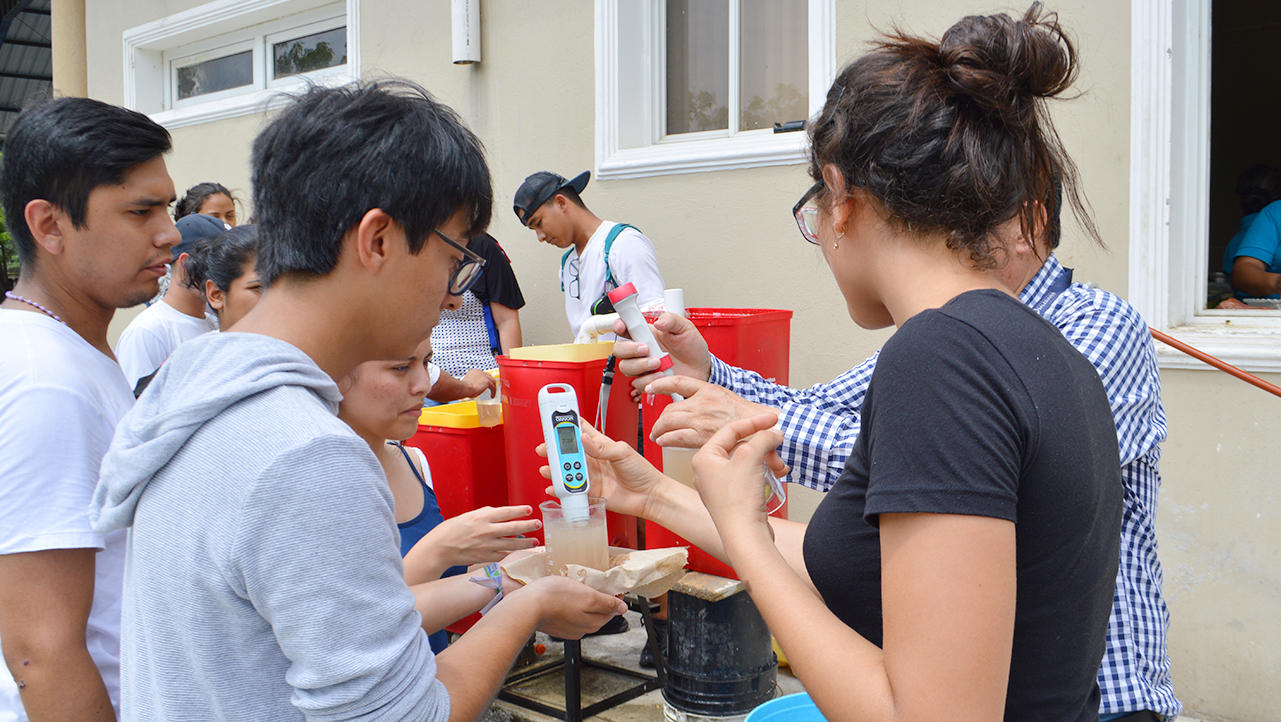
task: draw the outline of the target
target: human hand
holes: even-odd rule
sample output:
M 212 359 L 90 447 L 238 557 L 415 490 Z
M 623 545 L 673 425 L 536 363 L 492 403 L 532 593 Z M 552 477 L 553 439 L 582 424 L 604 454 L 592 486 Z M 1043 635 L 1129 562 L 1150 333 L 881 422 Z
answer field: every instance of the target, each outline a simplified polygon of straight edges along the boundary
M 461 380 L 462 383 L 467 392 L 467 397 L 478 397 L 487 390 L 496 393 L 498 385 L 497 379 L 485 371 L 473 369 L 468 371 Z
M 782 435 L 772 428 L 778 422 L 776 413 L 766 413 L 730 423 L 715 433 L 692 460 L 696 488 L 714 523 L 728 553 L 736 541 L 755 536 L 770 541 L 773 535 L 767 520 L 768 487 L 764 479 L 766 467 L 781 478 L 788 470 L 776 453 L 776 448 L 782 440 Z
M 655 423 L 651 436 L 659 445 L 683 448 L 699 448 L 709 441 L 716 432 L 732 422 L 762 414 L 772 413 L 777 414 L 777 410 L 761 404 L 747 401 L 736 394 L 722 387 L 687 377 L 659 377 L 644 389 L 645 393 L 664 394 L 678 394 L 685 399 L 669 404 Z
M 682 316 L 665 312 L 650 326 L 659 345 L 670 354 L 674 374 L 706 381 L 710 375 L 711 359 L 706 341 L 692 322 Z M 614 327 L 619 339 L 615 342 L 613 353 L 618 359 L 618 371 L 633 378 L 632 398 L 638 399 L 645 386 L 660 376 L 656 373 L 660 361 L 646 357 L 649 351 L 647 346 L 631 340 L 626 336 L 626 325 L 620 319 Z
M 483 507 L 446 520 L 433 529 L 418 542 L 404 558 L 407 583 L 413 584 L 437 579 L 449 566 L 479 564 L 501 561 L 514 551 L 531 549 L 538 544 L 536 540 L 519 536 L 541 528 L 541 520 L 527 518 L 533 511 L 530 506 L 507 506 L 503 507 Z
M 1248 310 L 1252 308 L 1251 306 L 1233 297 L 1229 297 L 1221 301 L 1216 307 L 1219 309 L 1242 310 Z
M 581 582 L 557 575 L 550 575 L 533 581 L 504 598 L 504 604 L 510 600 L 519 600 L 519 604 L 530 604 L 540 611 L 537 629 L 552 636 L 564 639 L 577 639 L 598 629 L 615 616 L 624 613 L 627 608 L 623 601 L 592 589 Z
M 676 483 L 664 476 L 651 464 L 625 443 L 611 439 L 584 422 L 581 427 L 588 468 L 590 495 L 605 498 L 607 509 L 628 515 L 644 517 L 647 505 L 653 492 L 665 483 Z M 546 445 L 541 443 L 535 451 L 545 459 L 547 455 Z M 544 478 L 551 479 L 550 467 L 544 466 L 539 469 Z

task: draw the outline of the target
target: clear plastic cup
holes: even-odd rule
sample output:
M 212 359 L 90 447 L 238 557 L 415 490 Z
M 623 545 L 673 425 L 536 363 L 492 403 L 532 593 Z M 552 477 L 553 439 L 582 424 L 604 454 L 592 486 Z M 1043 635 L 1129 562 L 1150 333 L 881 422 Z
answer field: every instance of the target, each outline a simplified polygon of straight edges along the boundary
M 663 474 L 691 487 L 695 486 L 692 465 L 693 456 L 699 452 L 699 448 L 663 447 Z M 764 471 L 764 481 L 767 487 L 766 513 L 772 513 L 780 508 L 786 500 L 785 484 L 767 468 Z
M 501 395 L 494 398 L 488 399 L 478 399 L 476 403 L 479 423 L 485 427 L 494 427 L 502 424 L 502 412 Z
M 696 448 L 662 447 L 663 470 L 664 474 L 690 487 L 694 487 L 694 477 L 692 467 L 693 456 L 700 450 Z
M 607 537 L 605 499 L 597 497 L 590 497 L 586 517 L 572 520 L 566 516 L 565 511 L 557 500 L 544 502 L 540 505 L 543 517 L 543 529 L 546 549 L 548 553 L 550 571 L 554 574 L 563 574 L 567 564 L 575 564 L 603 571 L 608 570 L 609 556 Z

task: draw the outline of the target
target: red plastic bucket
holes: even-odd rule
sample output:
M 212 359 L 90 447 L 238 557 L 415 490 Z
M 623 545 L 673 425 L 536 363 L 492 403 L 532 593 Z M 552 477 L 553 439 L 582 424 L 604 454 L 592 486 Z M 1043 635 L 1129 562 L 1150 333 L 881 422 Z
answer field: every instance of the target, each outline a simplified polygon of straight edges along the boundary
M 516 359 L 498 356 L 501 384 L 507 471 L 508 500 L 510 504 L 526 504 L 532 507 L 537 518 L 539 504 L 549 499 L 546 490 L 550 483 L 538 471 L 547 461 L 536 454 L 535 449 L 543 440 L 542 426 L 538 416 L 537 395 L 540 389 L 550 383 L 566 383 L 577 391 L 580 411 L 585 420 L 594 424 L 600 396 L 602 376 L 606 365 L 606 359 L 583 361 L 556 361 Z M 636 404 L 632 402 L 626 388 L 626 378 L 619 375 L 609 397 L 605 430 L 608 436 L 625 442 L 635 448 L 637 429 Z M 607 518 L 610 545 L 636 549 L 636 518 L 610 513 Z M 543 541 L 541 530 L 528 535 Z
M 730 365 L 754 371 L 763 377 L 784 385 L 789 382 L 790 350 L 790 321 L 794 312 L 779 309 L 721 308 L 689 308 L 686 315 L 700 331 L 713 355 Z M 667 529 L 651 522 L 646 522 L 646 547 L 653 548 L 689 546 L 688 569 L 730 578 L 738 578 L 731 568 Z M 670 397 L 656 395 L 652 402 L 647 397 L 642 407 L 645 438 L 645 458 L 662 470 L 662 448 L 649 441 L 653 426 L 662 411 L 671 401 Z M 787 507 L 785 503 L 773 516 L 787 519 Z
M 794 313 L 790 310 L 735 308 L 689 308 L 686 315 L 700 331 L 713 354 L 728 364 L 757 372 L 767 379 L 786 385 L 789 380 L 790 350 L 790 321 Z
M 433 486 L 443 517 L 447 519 L 484 506 L 498 507 L 508 505 L 507 475 L 503 426 L 485 427 L 480 425 L 475 401 L 432 407 L 423 411 L 417 433 L 404 443 L 422 450 L 432 473 Z M 445 627 L 448 631 L 455 634 L 466 633 L 480 618 L 478 612 Z
M 431 425 L 420 425 L 417 433 L 404 443 L 423 451 L 432 472 L 434 490 L 443 516 L 447 519 L 484 506 L 504 506 L 508 504 L 507 471 L 503 429 L 501 425 L 496 427 L 455 428 Z

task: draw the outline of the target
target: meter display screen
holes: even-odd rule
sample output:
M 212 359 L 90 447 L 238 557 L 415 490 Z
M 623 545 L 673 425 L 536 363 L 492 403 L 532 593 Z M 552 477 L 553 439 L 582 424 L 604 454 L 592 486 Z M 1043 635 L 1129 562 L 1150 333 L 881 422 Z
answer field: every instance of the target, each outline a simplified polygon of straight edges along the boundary
M 562 425 L 557 429 L 559 448 L 559 453 L 563 455 L 577 454 L 579 451 L 574 427 L 569 425 Z

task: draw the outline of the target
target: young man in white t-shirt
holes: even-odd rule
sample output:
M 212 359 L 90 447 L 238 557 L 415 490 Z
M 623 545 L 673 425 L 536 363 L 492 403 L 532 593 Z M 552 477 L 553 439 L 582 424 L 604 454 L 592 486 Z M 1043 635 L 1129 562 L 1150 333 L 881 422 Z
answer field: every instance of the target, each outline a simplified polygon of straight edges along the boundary
M 187 284 L 186 263 L 197 241 L 218 236 L 232 227 L 211 215 L 192 214 L 179 219 L 176 224 L 182 240 L 172 251 L 175 259 L 171 266 L 172 277 L 163 299 L 148 307 L 132 320 L 117 342 L 116 355 L 130 386 L 138 395 L 138 381 L 153 374 L 181 343 L 216 329 L 216 317 L 207 315 L 204 289 L 191 289 Z
M 536 232 L 539 241 L 567 250 L 561 260 L 560 277 L 571 338 L 576 337 L 585 321 L 592 315 L 613 312 L 606 293 L 629 282 L 638 290 L 637 304 L 643 308 L 663 301 L 664 283 L 658 268 L 655 249 L 650 240 L 634 227 L 602 220 L 586 207 L 580 196 L 590 177 L 590 171 L 585 171 L 571 180 L 547 171 L 541 171 L 527 177 L 515 195 L 514 210 L 521 222 Z M 613 340 L 613 333 L 599 337 L 602 341 Z
M 59 98 L 22 111 L 8 133 L 0 180 L 7 225 L 20 254 L 21 279 L 0 305 L 0 484 L 0 642 L 8 672 L 0 672 L 0 719 L 114 720 L 119 709 L 119 648 L 125 533 L 98 534 L 91 529 L 87 509 L 116 424 L 133 403 L 133 395 L 107 343 L 107 329 L 116 309 L 136 305 L 154 296 L 179 236 L 167 211 L 176 194 L 162 156 L 172 148 L 169 133 L 142 114 L 83 98 Z

